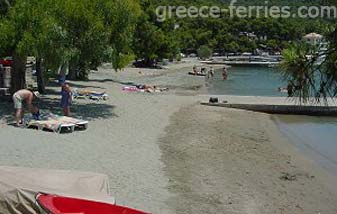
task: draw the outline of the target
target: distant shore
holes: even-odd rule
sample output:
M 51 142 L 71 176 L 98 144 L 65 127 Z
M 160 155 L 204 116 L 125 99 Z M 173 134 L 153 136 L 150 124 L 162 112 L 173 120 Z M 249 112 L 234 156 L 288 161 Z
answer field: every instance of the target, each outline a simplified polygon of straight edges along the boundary
M 12 119 L 13 111 L 9 103 L 2 104 L 0 124 L 0 165 L 63 169 L 97 172 L 107 174 L 110 178 L 111 191 L 119 204 L 126 205 L 154 213 L 174 214 L 199 213 L 267 213 L 337 213 L 337 179 L 300 154 L 280 132 L 270 116 L 265 114 L 230 109 L 202 106 L 198 103 L 206 98 L 198 95 L 205 94 L 205 79 L 186 75 L 198 61 L 191 60 L 184 63 L 170 64 L 167 69 L 162 70 L 127 68 L 123 71 L 116 73 L 106 65 L 91 74 L 89 82 L 70 82 L 72 87 L 106 91 L 109 95 L 109 100 L 101 102 L 86 100 L 77 100 L 72 107 L 73 115 L 90 121 L 88 131 L 63 135 L 15 128 L 6 124 Z M 51 85 L 48 89 L 49 95 L 44 96 L 39 103 L 40 108 L 59 112 L 59 88 Z M 122 91 L 122 86 L 131 84 L 145 84 L 171 88 L 168 92 L 148 94 Z

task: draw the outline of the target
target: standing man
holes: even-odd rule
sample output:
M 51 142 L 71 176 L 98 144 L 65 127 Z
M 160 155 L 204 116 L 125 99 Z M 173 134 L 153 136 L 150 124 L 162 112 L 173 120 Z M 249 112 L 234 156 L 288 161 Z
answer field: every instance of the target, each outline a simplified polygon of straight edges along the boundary
M 32 102 L 34 98 L 39 96 L 39 93 L 37 92 L 33 92 L 27 89 L 22 89 L 14 93 L 13 97 L 14 107 L 16 111 L 15 114 L 16 124 L 14 124 L 18 127 L 22 124 L 22 120 L 24 112 L 23 109 L 23 102 L 25 101 L 27 105 L 28 109 L 32 114 L 34 118 L 35 119 L 39 119 L 39 109 L 32 104 Z

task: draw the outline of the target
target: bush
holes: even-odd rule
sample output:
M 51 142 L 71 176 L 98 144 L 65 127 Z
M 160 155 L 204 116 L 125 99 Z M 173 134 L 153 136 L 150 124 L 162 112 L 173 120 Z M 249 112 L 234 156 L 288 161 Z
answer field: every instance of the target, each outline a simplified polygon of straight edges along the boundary
M 204 45 L 200 47 L 197 51 L 199 58 L 203 59 L 207 59 L 211 57 L 212 55 L 212 50 L 206 45 Z

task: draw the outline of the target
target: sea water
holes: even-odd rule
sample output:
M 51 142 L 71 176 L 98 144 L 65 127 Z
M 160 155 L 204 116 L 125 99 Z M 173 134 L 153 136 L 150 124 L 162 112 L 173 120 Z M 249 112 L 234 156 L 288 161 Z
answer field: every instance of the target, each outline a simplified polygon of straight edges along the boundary
M 275 120 L 282 133 L 285 134 L 294 145 L 319 164 L 331 172 L 337 175 L 337 118 L 331 117 L 317 117 L 303 116 L 281 115 L 279 116 L 275 116 Z M 287 94 L 281 93 L 278 90 L 279 87 L 286 87 L 287 83 L 283 79 L 280 71 L 276 68 L 260 68 L 252 67 L 248 68 L 240 67 L 233 67 L 228 69 L 229 76 L 227 81 L 222 81 L 221 70 L 217 71 L 213 80 L 206 80 L 206 84 L 208 89 L 208 93 L 214 95 L 227 95 L 250 96 L 287 96 Z
M 303 116 L 285 115 L 280 116 L 276 116 L 275 120 L 282 133 L 286 135 L 290 140 L 298 148 L 311 158 L 313 159 L 320 165 L 329 171 L 337 175 L 337 118 L 331 117 L 323 117 Z
M 208 79 L 206 82 L 208 93 L 214 95 L 227 95 L 250 96 L 287 96 L 287 94 L 279 92 L 278 88 L 282 88 L 287 87 L 287 83 L 284 81 L 280 72 L 277 68 L 250 67 L 232 67 L 228 69 L 228 79 L 225 81 L 223 81 L 222 76 L 222 70 L 216 70 L 215 75 L 213 79 Z

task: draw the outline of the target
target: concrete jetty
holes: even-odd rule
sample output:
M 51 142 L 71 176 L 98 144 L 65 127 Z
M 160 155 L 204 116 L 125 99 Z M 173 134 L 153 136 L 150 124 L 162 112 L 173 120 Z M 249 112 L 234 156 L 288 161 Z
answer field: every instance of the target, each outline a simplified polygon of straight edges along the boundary
M 327 103 L 328 105 L 311 102 L 306 104 L 300 103 L 295 99 L 291 99 L 283 97 L 258 97 L 236 96 L 208 96 L 208 100 L 211 97 L 216 97 L 219 99 L 219 103 L 209 103 L 205 95 L 202 98 L 201 104 L 204 105 L 218 107 L 222 107 L 238 109 L 260 112 L 272 114 L 287 114 L 298 115 L 321 116 L 337 116 L 337 103 L 335 99 L 329 99 Z

